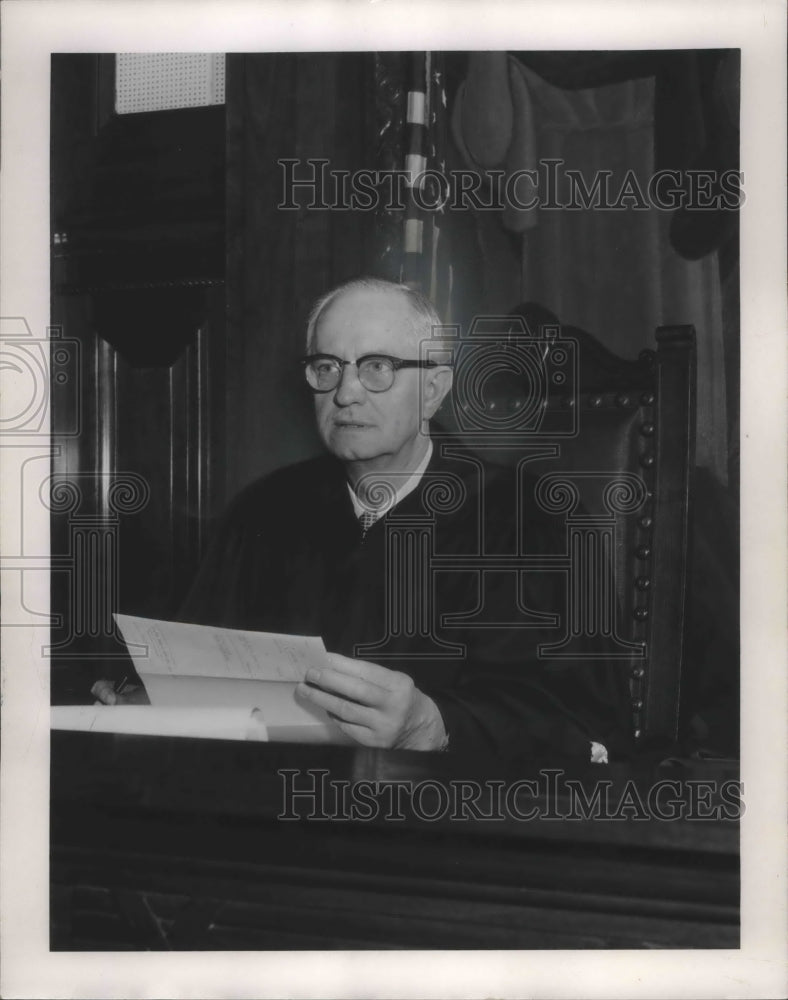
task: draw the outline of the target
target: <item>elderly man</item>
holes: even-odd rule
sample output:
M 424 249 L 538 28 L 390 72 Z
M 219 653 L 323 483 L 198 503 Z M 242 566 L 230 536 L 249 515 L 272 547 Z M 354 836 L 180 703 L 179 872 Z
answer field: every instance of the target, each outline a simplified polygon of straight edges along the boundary
M 408 290 L 370 281 L 352 283 L 320 299 L 311 315 L 307 333 L 309 355 L 304 361 L 307 380 L 314 392 L 318 432 L 328 451 L 342 462 L 347 476 L 349 497 L 364 529 L 369 530 L 382 512 L 378 507 L 390 507 L 416 488 L 433 452 L 428 423 L 451 387 L 451 367 L 418 358 L 421 343 L 440 323 L 428 301 Z M 417 749 L 443 749 L 448 739 L 442 717 L 434 701 L 416 687 L 408 674 L 333 653 L 326 668 L 308 675 L 309 685 L 301 684 L 298 695 L 330 712 L 344 732 L 361 743 Z M 382 494 L 390 503 L 376 506 L 374 497 Z
M 622 740 L 624 699 L 618 675 L 605 662 L 550 665 L 540 660 L 538 643 L 556 639 L 566 587 L 560 573 L 514 574 L 484 574 L 479 570 L 484 554 L 514 552 L 517 518 L 529 552 L 556 553 L 562 541 L 538 510 L 518 501 L 514 482 L 483 467 L 481 461 L 457 445 L 432 444 L 428 424 L 451 388 L 452 372 L 444 346 L 434 335 L 441 322 L 428 300 L 407 287 L 367 277 L 346 283 L 318 300 L 310 316 L 303 370 L 314 401 L 318 432 L 329 454 L 280 470 L 247 488 L 227 512 L 181 615 L 184 620 L 272 632 L 321 635 L 329 652 L 327 661 L 298 687 L 296 696 L 326 710 L 348 737 L 362 745 L 423 750 L 462 750 L 506 756 L 590 756 L 593 740 L 614 748 Z
M 452 387 L 452 370 L 445 344 L 435 334 L 441 323 L 429 300 L 407 287 L 368 277 L 346 283 L 318 300 L 310 315 L 303 372 L 313 394 L 318 430 L 328 454 L 276 472 L 246 488 L 226 513 L 180 616 L 181 620 L 252 630 L 322 636 L 329 653 L 324 667 L 310 672 L 296 696 L 327 711 L 349 738 L 363 745 L 418 750 L 452 750 L 511 758 L 522 757 L 599 759 L 601 750 L 627 751 L 626 696 L 622 675 L 604 660 L 581 657 L 574 661 L 545 659 L 539 648 L 560 640 L 567 586 L 562 572 L 527 572 L 504 565 L 519 553 L 552 557 L 563 552 L 564 536 L 533 501 L 533 484 L 491 467 L 455 442 L 432 444 L 429 422 Z M 94 691 L 102 700 L 115 701 L 110 685 L 100 681 Z M 489 558 L 503 555 L 504 570 L 491 568 Z

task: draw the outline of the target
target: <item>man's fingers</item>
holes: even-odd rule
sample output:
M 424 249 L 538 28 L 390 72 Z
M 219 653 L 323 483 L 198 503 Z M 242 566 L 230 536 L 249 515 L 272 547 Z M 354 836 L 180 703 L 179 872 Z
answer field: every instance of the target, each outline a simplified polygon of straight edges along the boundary
M 396 685 L 396 672 L 389 669 L 368 661 L 348 657 L 335 653 L 328 653 L 327 657 L 330 667 L 346 675 L 362 678 L 387 690 L 393 689 Z
M 382 707 L 385 703 L 388 691 L 377 684 L 366 679 L 362 675 L 345 673 L 333 667 L 319 668 L 310 668 L 305 675 L 308 683 L 316 685 L 321 689 L 370 707 Z
M 117 704 L 118 698 L 114 689 L 114 682 L 107 680 L 98 680 L 93 685 L 90 693 L 96 698 L 99 703 L 110 705 Z
M 361 705 L 325 691 L 319 688 L 310 687 L 302 682 L 297 685 L 296 691 L 299 696 L 322 708 L 327 712 L 341 721 L 371 728 L 373 722 L 374 710 L 366 706 Z
M 127 685 L 122 693 L 118 694 L 115 690 L 115 683 L 109 680 L 103 679 L 94 683 L 91 689 L 91 694 L 97 699 L 97 703 L 108 705 L 150 704 L 150 700 L 143 685 Z

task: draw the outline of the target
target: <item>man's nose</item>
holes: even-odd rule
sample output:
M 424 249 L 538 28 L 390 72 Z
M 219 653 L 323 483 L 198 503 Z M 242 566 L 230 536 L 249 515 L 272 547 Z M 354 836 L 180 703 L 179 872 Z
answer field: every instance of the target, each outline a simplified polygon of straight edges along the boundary
M 347 406 L 362 400 L 366 392 L 358 377 L 358 371 L 355 364 L 348 364 L 343 367 L 338 385 L 335 390 L 334 399 L 337 406 Z

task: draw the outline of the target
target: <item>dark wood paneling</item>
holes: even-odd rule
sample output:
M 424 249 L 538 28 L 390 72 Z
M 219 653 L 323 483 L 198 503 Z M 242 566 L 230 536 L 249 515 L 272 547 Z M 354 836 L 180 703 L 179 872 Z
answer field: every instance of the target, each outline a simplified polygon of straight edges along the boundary
M 53 551 L 59 559 L 52 583 L 52 607 L 62 620 L 51 636 L 55 648 L 53 690 L 55 701 L 86 701 L 94 674 L 127 670 L 109 614 L 116 611 L 172 618 L 198 566 L 208 521 L 224 504 L 224 393 L 225 351 L 224 322 L 224 107 L 129 116 L 99 115 L 100 57 L 59 55 L 52 62 L 52 321 L 67 344 L 68 360 L 57 368 L 68 376 L 63 386 L 53 383 L 54 476 L 78 497 L 53 515 Z M 79 563 L 76 550 L 85 542 L 90 560 Z
M 64 291 L 124 289 L 223 279 L 224 266 L 225 107 L 219 106 L 122 115 L 108 113 L 106 75 L 112 56 L 79 56 L 59 54 L 52 58 L 53 103 L 52 108 L 52 230 L 61 235 L 58 251 L 62 264 L 55 282 Z
M 279 208 L 284 198 L 283 175 L 278 159 L 329 159 L 329 169 L 353 170 L 371 166 L 366 138 L 369 127 L 368 93 L 363 84 L 374 67 L 368 54 L 306 53 L 233 56 L 228 58 L 228 317 L 227 430 L 233 445 L 228 472 L 228 497 L 258 475 L 316 453 L 319 447 L 313 427 L 310 403 L 294 364 L 303 351 L 306 320 L 311 303 L 334 284 L 369 269 L 374 225 L 374 213 L 309 209 L 310 193 L 302 189 L 295 194 L 296 210 Z M 305 163 L 297 168 L 299 178 L 308 175 Z
M 79 347 L 77 396 L 55 398 L 54 427 L 71 425 L 78 413 L 81 429 L 56 460 L 55 472 L 78 482 L 86 512 L 105 519 L 114 558 L 105 575 L 111 609 L 156 617 L 173 617 L 198 563 L 210 522 L 242 485 L 258 475 L 318 451 L 309 398 L 294 362 L 302 352 L 306 317 L 311 301 L 333 284 L 367 269 L 374 225 L 373 213 L 307 210 L 304 196 L 297 211 L 279 209 L 284 194 L 278 158 L 328 158 L 331 170 L 373 167 L 369 89 L 364 85 L 374 68 L 369 54 L 305 53 L 229 57 L 226 107 L 124 116 L 100 113 L 102 72 L 98 56 L 58 56 L 53 59 L 52 179 L 53 289 L 52 319 Z M 74 511 L 58 514 L 55 535 L 66 563 L 52 591 L 64 625 L 53 639 L 69 644 L 60 661 L 73 668 L 69 656 L 117 650 L 117 641 L 102 636 L 72 636 L 74 579 L 69 564 Z M 109 483 L 127 477 L 140 484 L 148 499 L 134 511 L 109 511 Z M 227 296 L 222 282 L 225 261 L 216 259 L 217 239 L 223 248 L 227 212 Z M 65 684 L 70 700 L 86 683 L 72 676 Z
M 530 820 L 424 822 L 405 809 L 400 821 L 379 816 L 370 822 L 276 819 L 282 808 L 282 783 L 276 768 L 322 768 L 332 780 L 445 781 L 485 773 L 505 782 L 539 775 L 536 765 L 504 773 L 488 762 L 455 760 L 450 755 L 108 736 L 58 733 L 53 742 L 52 871 L 52 949 L 111 949 L 554 948 L 725 948 L 738 946 L 738 827 L 734 820 Z M 721 781 L 733 776 L 716 764 L 690 763 L 663 773 L 619 766 L 603 769 L 615 801 L 633 781 L 644 798 L 657 778 Z M 590 794 L 601 772 L 593 767 L 572 772 Z M 306 770 L 300 770 L 299 788 L 308 781 Z M 552 807 L 567 809 L 558 796 Z

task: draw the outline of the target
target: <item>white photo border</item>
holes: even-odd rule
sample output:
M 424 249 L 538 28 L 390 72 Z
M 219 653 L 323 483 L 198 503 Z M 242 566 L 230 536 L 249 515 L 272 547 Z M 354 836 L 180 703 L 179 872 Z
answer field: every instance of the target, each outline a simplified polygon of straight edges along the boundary
M 210 0 L 10 0 L 2 4 L 2 200 L 0 318 L 24 318 L 34 339 L 46 339 L 49 317 L 49 81 L 51 52 L 364 50 L 371 49 L 587 49 L 742 48 L 741 160 L 746 200 L 741 212 L 742 414 L 742 772 L 746 810 L 742 823 L 742 933 L 740 950 L 674 951 L 223 953 L 49 953 L 48 938 L 49 663 L 34 653 L 49 640 L 45 626 L 3 629 L 2 809 L 0 813 L 2 909 L 2 997 L 482 997 L 784 997 L 788 930 L 786 918 L 786 541 L 786 126 L 786 9 L 780 0 L 657 0 L 649 4 L 620 0 L 531 0 L 527 3 L 383 0 L 281 3 Z M 48 441 L 37 438 L 34 445 L 10 441 L 0 448 L 2 480 L 2 553 L 14 553 L 22 523 L 21 477 L 26 463 L 47 454 Z M 15 622 L 24 604 L 44 609 L 50 600 L 47 573 L 32 574 L 22 595 L 15 574 L 4 573 L 3 622 Z M 33 530 L 43 556 L 48 552 L 48 510 L 25 508 L 25 530 Z M 3 371 L 3 410 L 10 413 L 23 386 Z

